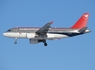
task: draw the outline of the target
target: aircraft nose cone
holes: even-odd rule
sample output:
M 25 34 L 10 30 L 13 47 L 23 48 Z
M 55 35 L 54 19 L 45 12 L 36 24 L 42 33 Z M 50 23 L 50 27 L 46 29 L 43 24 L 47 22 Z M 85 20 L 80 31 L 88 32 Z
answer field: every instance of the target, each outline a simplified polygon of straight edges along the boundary
M 6 33 L 3 33 L 3 36 L 6 36 Z

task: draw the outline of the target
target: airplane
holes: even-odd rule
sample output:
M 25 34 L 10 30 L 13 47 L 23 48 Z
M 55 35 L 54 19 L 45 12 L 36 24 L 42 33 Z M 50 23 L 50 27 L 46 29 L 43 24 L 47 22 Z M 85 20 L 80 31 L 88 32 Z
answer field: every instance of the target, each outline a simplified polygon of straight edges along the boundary
M 42 42 L 44 43 L 44 46 L 47 46 L 47 44 L 46 40 L 52 40 L 64 38 L 72 37 L 84 34 L 91 32 L 91 30 L 87 29 L 87 25 L 89 14 L 90 13 L 84 13 L 74 25 L 68 28 L 64 28 L 60 27 L 61 28 L 57 27 L 59 28 L 53 27 L 51 27 L 51 25 L 53 22 L 54 21 L 50 22 L 49 22 L 42 27 L 16 27 L 9 29 L 5 32 L 2 34 L 6 37 L 12 38 L 16 38 L 15 39 L 14 43 L 17 44 L 17 39 L 21 38 L 25 38 L 29 39 L 30 44 L 36 44 Z

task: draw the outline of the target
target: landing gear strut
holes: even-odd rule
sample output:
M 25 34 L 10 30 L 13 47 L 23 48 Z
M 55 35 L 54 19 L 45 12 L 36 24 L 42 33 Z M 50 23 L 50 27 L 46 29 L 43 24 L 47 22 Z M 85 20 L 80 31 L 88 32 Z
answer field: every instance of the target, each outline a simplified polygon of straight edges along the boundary
M 46 40 L 43 41 L 45 47 L 46 46 L 47 46 Z
M 38 40 L 38 42 L 43 42 L 45 47 L 46 46 L 47 46 L 46 40 L 44 39 L 42 40 Z
M 15 38 L 14 44 L 17 44 L 17 38 Z

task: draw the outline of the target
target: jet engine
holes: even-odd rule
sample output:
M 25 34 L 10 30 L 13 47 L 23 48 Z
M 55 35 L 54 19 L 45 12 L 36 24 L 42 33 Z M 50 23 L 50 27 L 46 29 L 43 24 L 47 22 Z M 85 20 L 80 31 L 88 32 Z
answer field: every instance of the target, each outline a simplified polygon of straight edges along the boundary
M 30 40 L 30 44 L 36 44 L 40 42 L 36 39 L 30 39 L 29 42 Z

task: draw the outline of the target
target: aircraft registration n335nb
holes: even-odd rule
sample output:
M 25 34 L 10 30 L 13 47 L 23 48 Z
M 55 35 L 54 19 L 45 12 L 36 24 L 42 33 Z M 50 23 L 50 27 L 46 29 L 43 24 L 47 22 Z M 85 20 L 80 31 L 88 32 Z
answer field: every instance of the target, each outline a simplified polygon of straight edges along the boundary
M 88 16 L 89 18 L 89 13 L 84 13 L 76 23 L 72 26 L 68 28 L 54 28 L 52 27 L 51 29 L 51 24 L 54 22 L 49 22 L 42 27 L 41 28 L 39 27 L 18 27 L 12 28 L 3 33 L 4 36 L 7 37 L 11 38 L 15 38 L 15 42 L 13 43 L 17 44 L 17 39 L 20 38 L 26 38 L 30 40 L 28 41 L 32 44 L 36 44 L 42 42 L 44 43 L 44 46 L 47 46 L 46 40 L 51 40 L 65 38 L 76 36 L 81 35 L 87 33 L 91 32 L 90 31 L 89 29 L 88 31 L 86 24 L 87 26 Z

